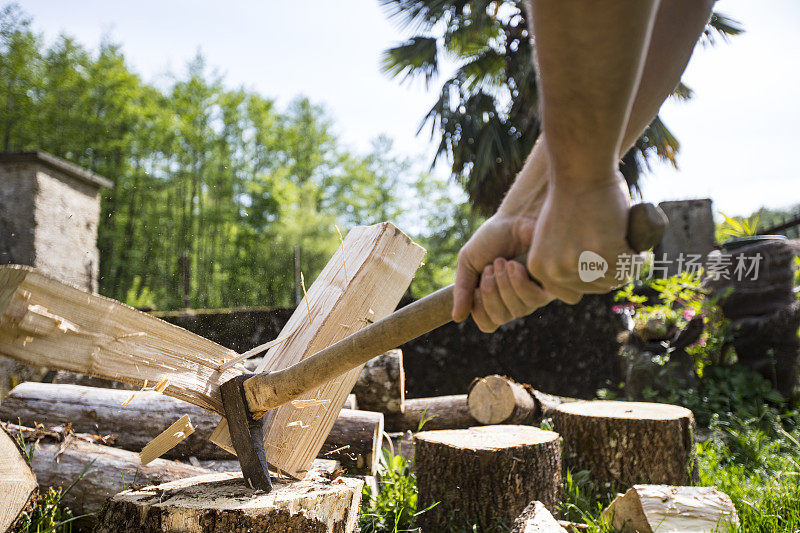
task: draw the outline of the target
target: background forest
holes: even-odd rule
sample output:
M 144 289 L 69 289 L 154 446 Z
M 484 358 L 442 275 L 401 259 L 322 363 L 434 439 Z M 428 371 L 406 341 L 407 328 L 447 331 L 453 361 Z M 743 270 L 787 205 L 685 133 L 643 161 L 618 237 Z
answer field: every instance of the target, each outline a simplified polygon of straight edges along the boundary
M 184 260 L 189 274 L 188 304 L 193 307 L 269 306 L 294 304 L 294 250 L 299 249 L 300 269 L 310 283 L 338 245 L 337 224 L 343 234 L 352 226 L 391 220 L 429 247 L 436 240 L 437 258 L 416 280 L 414 290 L 424 292 L 448 279 L 458 246 L 474 227 L 468 207 L 459 202 L 457 191 L 393 152 L 391 139 L 377 138 L 370 153 L 355 153 L 341 145 L 323 108 L 301 97 L 282 109 L 269 99 L 243 88 L 228 88 L 220 75 L 208 68 L 200 54 L 164 87 L 148 84 L 129 68 L 119 45 L 106 41 L 94 52 L 63 34 L 47 47 L 44 38 L 31 30 L 30 21 L 17 5 L 9 5 L 0 14 L 0 151 L 44 150 L 74 162 L 114 181 L 115 188 L 103 191 L 103 214 L 98 245 L 101 253 L 100 293 L 136 305 L 167 309 L 184 307 Z M 413 205 L 414 219 L 402 215 Z

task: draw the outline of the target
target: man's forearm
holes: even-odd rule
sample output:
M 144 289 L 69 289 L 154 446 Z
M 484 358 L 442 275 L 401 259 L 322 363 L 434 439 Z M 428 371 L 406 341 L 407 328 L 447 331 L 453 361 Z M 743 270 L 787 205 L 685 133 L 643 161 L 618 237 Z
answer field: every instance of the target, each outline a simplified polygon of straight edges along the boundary
M 596 179 L 606 180 L 615 170 L 624 132 L 638 85 L 657 7 L 657 0 L 614 0 L 603 2 L 595 0 L 536 0 L 531 3 L 539 81 L 543 130 L 546 137 L 552 178 L 557 183 L 579 183 Z

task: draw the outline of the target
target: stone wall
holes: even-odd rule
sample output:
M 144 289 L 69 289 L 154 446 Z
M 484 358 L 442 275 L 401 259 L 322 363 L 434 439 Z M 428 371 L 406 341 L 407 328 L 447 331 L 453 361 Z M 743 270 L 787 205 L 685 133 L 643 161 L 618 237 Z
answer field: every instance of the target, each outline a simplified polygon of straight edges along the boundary
M 0 264 L 10 264 L 15 263 L 33 265 L 36 257 L 34 239 L 36 225 L 34 219 L 34 200 L 38 186 L 36 181 L 31 174 L 30 165 L 26 163 L 11 163 L 4 167 L 0 176 Z
M 86 290 L 97 291 L 99 252 L 96 245 L 100 210 L 100 189 L 114 185 L 104 178 L 64 160 L 43 152 L 25 152 L 21 153 L 0 153 L 0 264 L 16 263 L 33 266 L 58 279 Z
M 576 307 L 555 302 L 527 317 L 510 322 L 491 335 L 481 333 L 471 322 L 447 325 L 402 346 L 406 376 L 407 398 L 464 393 L 473 378 L 494 373 L 504 374 L 548 393 L 592 399 L 598 389 L 614 385 L 619 379 L 615 366 L 615 355 L 619 349 L 618 336 L 623 329 L 621 318 L 611 310 L 613 303 L 610 295 L 586 296 Z M 240 352 L 275 338 L 291 314 L 292 309 L 242 309 L 234 310 L 156 313 L 162 318 Z
M 668 262 L 668 275 L 674 275 L 678 273 L 678 259 L 680 254 L 698 254 L 702 256 L 704 263 L 707 254 L 716 248 L 715 231 L 711 199 L 692 199 L 688 200 L 667 201 L 658 203 L 669 219 L 669 224 L 662 240 L 654 249 L 655 257 L 661 260 L 665 255 Z
M 98 223 L 100 215 L 100 197 L 98 188 L 58 171 L 40 166 L 36 172 L 36 180 L 38 184 L 38 192 L 35 198 L 35 222 L 36 228 L 35 251 L 36 257 L 35 266 L 53 276 L 82 288 L 96 292 L 98 283 L 99 251 L 96 244 Z

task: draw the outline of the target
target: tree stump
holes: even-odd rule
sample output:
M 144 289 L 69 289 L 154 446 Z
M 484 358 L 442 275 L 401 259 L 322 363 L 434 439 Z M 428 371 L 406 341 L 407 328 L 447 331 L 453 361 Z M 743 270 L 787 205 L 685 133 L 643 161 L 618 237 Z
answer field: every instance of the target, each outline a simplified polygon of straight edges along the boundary
M 554 428 L 564 439 L 564 465 L 574 471 L 589 470 L 594 480 L 623 490 L 635 484 L 654 484 L 683 485 L 690 484 L 693 478 L 694 456 L 694 420 L 692 412 L 685 408 L 667 404 L 612 401 L 571 402 L 560 405 L 553 414 Z
M 15 439 L 5 430 L 5 429 L 0 427 L 0 490 L 3 496 L 0 506 L 0 531 L 11 531 L 13 526 L 21 516 L 24 511 L 35 501 L 37 493 L 37 482 L 34 474 Z
M 481 531 L 499 526 L 510 527 L 516 518 L 531 501 L 538 500 L 554 513 L 560 500 L 561 484 L 561 452 L 558 434 L 528 426 L 504 425 L 474 427 L 470 429 L 430 431 L 415 434 L 415 458 L 419 498 L 418 509 L 424 509 L 438 502 L 436 506 L 419 516 L 424 531 L 441 531 L 477 524 Z
M 96 533 L 140 533 L 201 531 L 205 533 L 222 533 L 237 532 L 348 533 L 354 531 L 357 524 L 363 481 L 352 478 L 339 477 L 332 481 L 319 472 L 312 469 L 302 481 L 275 481 L 271 492 L 265 493 L 253 490 L 246 486 L 241 474 L 227 473 L 208 474 L 141 489 L 122 492 L 110 499 L 98 518 Z

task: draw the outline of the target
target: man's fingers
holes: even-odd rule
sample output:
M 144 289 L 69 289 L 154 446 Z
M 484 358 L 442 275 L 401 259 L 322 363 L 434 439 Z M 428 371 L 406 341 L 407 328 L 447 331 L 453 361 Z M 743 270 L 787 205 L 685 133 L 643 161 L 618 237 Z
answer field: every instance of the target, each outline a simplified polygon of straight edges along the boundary
M 514 318 L 513 314 L 506 306 L 499 292 L 496 282 L 493 264 L 485 266 L 480 283 L 480 291 L 483 307 L 494 324 L 502 324 L 507 322 Z
M 454 300 L 452 317 L 455 322 L 460 322 L 468 318 L 473 307 L 473 294 L 478 283 L 479 274 L 467 265 L 465 260 L 459 257 L 457 267 L 453 296 Z
M 530 313 L 535 306 L 527 305 L 517 293 L 516 289 L 512 284 L 510 277 L 512 265 L 503 258 L 499 258 L 494 261 L 495 280 L 499 294 L 505 306 L 514 317 L 521 317 Z
M 482 332 L 491 333 L 495 331 L 499 326 L 499 324 L 495 323 L 487 314 L 484 307 L 480 290 L 475 289 L 473 299 L 475 303 L 474 307 L 472 310 L 472 317 L 478 327 Z
M 536 308 L 542 307 L 551 301 L 553 297 L 547 294 L 540 285 L 531 279 L 525 266 L 517 261 L 507 261 L 506 266 L 506 271 L 510 282 L 513 288 L 515 293 L 529 309 L 529 312 Z

